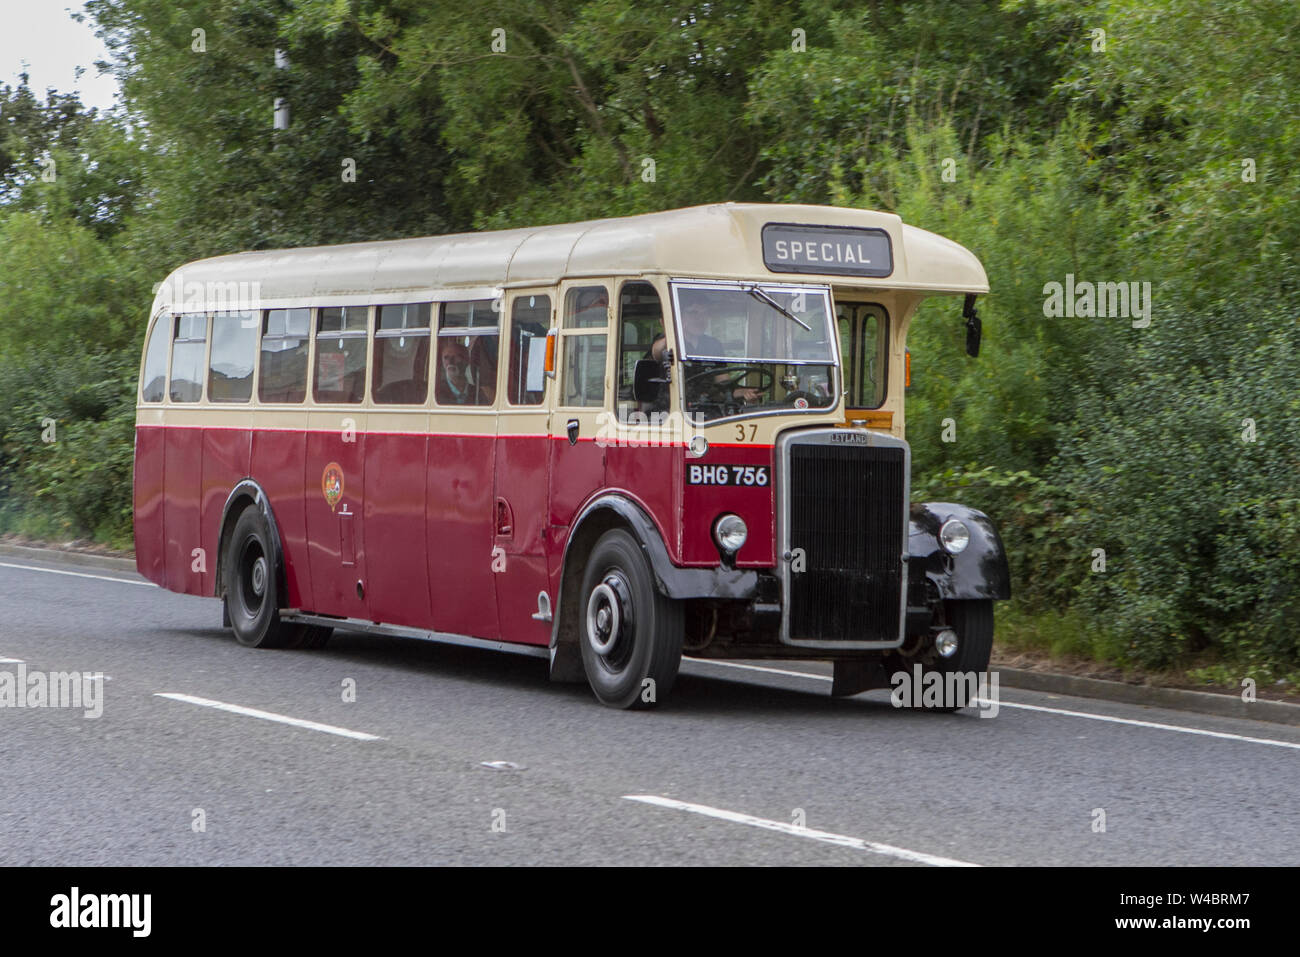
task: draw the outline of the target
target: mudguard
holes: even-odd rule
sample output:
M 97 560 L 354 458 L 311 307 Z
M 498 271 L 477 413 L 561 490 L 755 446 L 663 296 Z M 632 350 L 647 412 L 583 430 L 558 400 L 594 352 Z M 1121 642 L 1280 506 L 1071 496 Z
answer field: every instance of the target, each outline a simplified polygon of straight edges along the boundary
M 267 521 L 275 554 L 273 564 L 279 602 L 283 606 L 287 592 L 287 588 L 283 549 L 276 520 L 265 492 L 256 481 L 246 478 L 238 483 L 228 496 L 223 508 L 217 555 L 217 569 L 214 579 L 214 595 L 221 598 L 223 594 L 224 557 L 228 534 L 234 524 L 231 510 L 235 503 L 242 499 L 250 499 Z
M 584 681 L 585 673 L 578 644 L 576 613 L 566 605 L 566 584 L 577 578 L 577 564 L 573 561 L 584 548 L 590 548 L 604 531 L 613 527 L 629 527 L 648 559 L 656 585 L 662 594 L 675 599 L 703 598 L 748 599 L 757 594 L 758 576 L 756 571 L 725 568 L 679 568 L 672 563 L 657 527 L 640 506 L 622 494 L 606 493 L 589 502 L 575 519 L 565 547 L 549 649 L 552 681 Z
M 1004 548 L 995 526 L 984 513 L 960 504 L 939 502 L 912 503 L 909 519 L 909 579 L 916 582 L 922 574 L 934 582 L 943 599 L 986 599 L 1005 600 L 1010 598 L 1010 576 Z M 951 518 L 962 520 L 970 531 L 970 544 L 959 555 L 950 555 L 939 543 L 938 536 L 941 526 Z
M 672 563 L 657 527 L 638 504 L 620 495 L 606 494 L 595 499 L 586 506 L 575 521 L 565 549 L 564 562 L 567 567 L 573 542 L 577 539 L 585 522 L 602 511 L 612 512 L 630 526 L 650 562 L 657 586 L 665 596 L 676 599 L 700 598 L 745 599 L 753 597 L 756 591 L 758 577 L 756 571 L 724 568 L 679 568 Z

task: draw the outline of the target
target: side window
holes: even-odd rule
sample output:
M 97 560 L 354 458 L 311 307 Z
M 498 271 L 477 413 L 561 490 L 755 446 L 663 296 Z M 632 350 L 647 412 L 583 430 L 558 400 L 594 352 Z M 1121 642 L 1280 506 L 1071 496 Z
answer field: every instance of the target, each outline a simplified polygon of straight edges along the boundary
M 264 314 L 258 389 L 259 401 L 269 403 L 301 403 L 305 399 L 306 389 L 310 320 L 310 308 L 268 310 Z
M 205 313 L 175 316 L 172 366 L 170 385 L 170 399 L 176 402 L 199 402 L 202 397 L 206 345 L 207 317 Z
M 435 395 L 438 405 L 469 406 L 493 405 L 496 396 L 499 329 L 499 314 L 494 309 L 494 300 L 443 303 L 438 339 L 438 365 Z
M 538 405 L 544 399 L 546 336 L 549 327 L 551 303 L 548 296 L 523 295 L 514 300 L 511 318 L 508 370 L 508 401 L 514 405 Z
M 425 404 L 428 392 L 431 303 L 410 303 L 406 304 L 380 306 L 378 310 L 374 346 L 371 393 L 376 404 Z
M 863 407 L 877 408 L 885 401 L 886 374 L 888 367 L 888 344 L 886 314 L 880 306 L 871 304 L 860 307 L 859 312 L 858 334 L 861 341 L 860 354 L 861 372 L 855 385 Z
M 313 400 L 318 403 L 335 403 L 358 404 L 364 400 L 369 308 L 364 306 L 323 308 L 319 310 L 313 383 Z
M 842 354 L 844 382 L 847 390 L 846 405 L 850 408 L 878 408 L 884 401 L 888 356 L 887 317 L 883 307 L 874 304 L 841 303 L 836 306 Z
M 167 368 L 169 337 L 172 323 L 168 317 L 160 316 L 155 322 L 148 341 L 141 379 L 141 393 L 143 402 L 162 402 L 165 396 L 167 387 Z
M 208 376 L 208 400 L 214 402 L 247 402 L 251 399 L 255 358 L 257 349 L 258 321 L 255 312 L 222 312 L 213 316 L 212 343 Z
M 847 391 L 846 404 L 849 408 L 860 407 L 857 384 L 859 380 L 860 357 L 859 352 L 860 341 L 854 335 L 854 314 L 857 307 L 853 304 L 837 303 L 836 310 L 841 352 L 842 372 L 844 387 Z
M 669 386 L 664 382 L 653 402 L 636 403 L 633 398 L 634 373 L 637 362 L 644 359 L 662 360 L 665 346 L 663 314 L 660 298 L 653 286 L 644 282 L 626 282 L 621 289 L 619 299 L 619 349 L 617 365 L 617 407 L 620 422 L 627 422 L 630 412 L 653 413 L 667 412 L 669 405 Z
M 562 380 L 560 405 L 570 407 L 602 407 L 604 403 L 604 390 L 609 313 L 608 292 L 604 285 L 571 288 L 566 294 L 562 337 Z

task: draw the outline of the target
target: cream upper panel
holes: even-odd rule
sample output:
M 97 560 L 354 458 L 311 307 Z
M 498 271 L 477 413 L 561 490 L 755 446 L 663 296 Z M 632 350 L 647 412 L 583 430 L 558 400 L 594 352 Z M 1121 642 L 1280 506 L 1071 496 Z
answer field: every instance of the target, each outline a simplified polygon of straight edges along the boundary
M 481 295 L 507 285 L 552 285 L 567 277 L 653 273 L 721 278 L 832 282 L 839 286 L 987 293 L 987 278 L 976 257 L 956 243 L 904 223 L 894 214 L 826 206 L 727 203 L 563 225 L 379 242 L 242 253 L 202 260 L 178 268 L 158 289 L 152 314 L 164 309 L 230 309 L 227 299 L 215 300 L 209 290 L 228 297 L 231 283 L 257 284 L 255 308 L 373 302 L 402 302 Z M 882 229 L 889 236 L 894 268 L 889 277 L 875 278 L 772 272 L 763 261 L 762 229 L 769 222 Z

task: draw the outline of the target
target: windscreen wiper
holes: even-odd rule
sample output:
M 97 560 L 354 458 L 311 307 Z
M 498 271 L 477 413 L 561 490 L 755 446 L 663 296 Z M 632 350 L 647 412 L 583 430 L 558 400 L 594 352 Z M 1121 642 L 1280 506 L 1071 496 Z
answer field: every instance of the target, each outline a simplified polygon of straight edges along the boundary
M 768 294 L 756 285 L 750 285 L 743 288 L 752 296 L 768 304 L 790 320 L 796 323 L 807 331 L 812 332 L 811 326 L 788 310 Z

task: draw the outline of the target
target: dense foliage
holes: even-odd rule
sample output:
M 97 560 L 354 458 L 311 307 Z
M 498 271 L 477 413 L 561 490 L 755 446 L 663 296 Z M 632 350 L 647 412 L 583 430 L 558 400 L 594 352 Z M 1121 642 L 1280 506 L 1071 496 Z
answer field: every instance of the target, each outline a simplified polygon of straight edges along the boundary
M 914 382 L 907 411 L 917 496 L 964 499 L 994 516 L 1010 550 L 1018 610 L 1086 621 L 1084 649 L 1121 663 L 1156 667 L 1219 660 L 1264 676 L 1300 671 L 1300 511 L 1300 7 L 1290 0 L 868 0 L 723 0 L 702 4 L 621 0 L 488 0 L 473 4 L 376 0 L 89 0 L 90 15 L 110 46 L 126 104 L 108 116 L 83 109 L 73 96 L 0 87 L 0 529 L 129 543 L 132 388 L 150 285 L 187 259 L 229 251 L 582 219 L 730 199 L 828 203 L 886 209 L 964 244 L 982 258 L 994 291 L 982 302 L 986 345 L 978 361 L 965 358 L 953 300 L 928 303 L 911 324 Z M 1151 321 L 1046 316 L 1044 287 L 1069 275 L 1081 281 L 1150 283 Z M 272 130 L 273 98 L 289 102 L 290 128 Z M 950 418 L 957 440 L 940 438 Z

